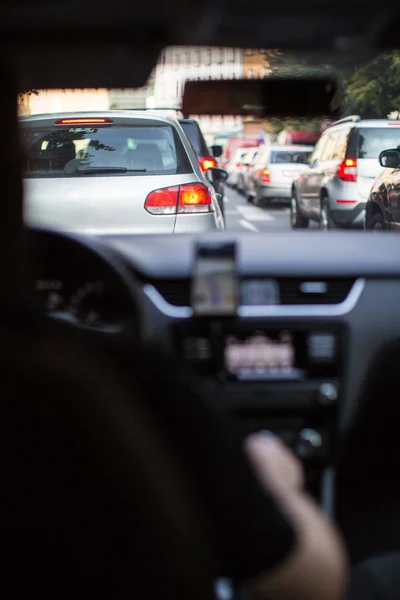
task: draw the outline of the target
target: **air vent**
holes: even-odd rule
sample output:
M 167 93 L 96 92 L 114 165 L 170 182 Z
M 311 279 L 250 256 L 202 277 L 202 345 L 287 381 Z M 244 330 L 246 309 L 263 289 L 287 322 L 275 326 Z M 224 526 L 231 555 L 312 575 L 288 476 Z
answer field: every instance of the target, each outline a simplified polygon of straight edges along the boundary
M 333 279 L 279 279 L 281 305 L 309 305 L 338 304 L 344 301 L 347 297 L 354 283 L 354 279 L 341 279 L 337 278 Z
M 153 285 L 165 300 L 170 304 L 174 306 L 190 306 L 190 279 L 184 279 L 166 280 L 158 279 L 158 280 L 148 282 Z
M 280 293 L 280 305 L 317 305 L 338 304 L 344 301 L 350 292 L 355 280 L 347 278 L 321 279 L 289 278 L 278 278 Z M 147 282 L 156 288 L 165 301 L 174 306 L 190 306 L 190 290 L 191 284 L 189 279 L 174 279 L 170 280 L 159 279 Z

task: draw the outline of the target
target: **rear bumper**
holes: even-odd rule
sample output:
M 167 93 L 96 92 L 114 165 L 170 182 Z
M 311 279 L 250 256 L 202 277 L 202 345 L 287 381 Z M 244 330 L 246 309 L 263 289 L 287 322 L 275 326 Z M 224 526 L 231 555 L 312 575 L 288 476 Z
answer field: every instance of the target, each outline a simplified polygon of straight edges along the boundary
M 286 186 L 279 185 L 279 187 L 272 184 L 264 184 L 260 186 L 259 191 L 260 197 L 265 198 L 280 198 L 289 200 L 291 196 L 291 183 Z
M 343 227 L 356 228 L 363 228 L 365 215 L 366 202 L 359 202 L 357 205 L 351 208 L 345 205 L 343 205 L 347 207 L 344 209 L 340 209 L 336 207 L 331 209 L 331 215 L 334 222 L 338 225 Z
M 222 230 L 225 228 L 223 217 L 219 218 L 217 211 L 212 213 L 196 214 L 181 214 L 177 216 L 175 224 L 174 233 L 183 233 L 204 232 Z

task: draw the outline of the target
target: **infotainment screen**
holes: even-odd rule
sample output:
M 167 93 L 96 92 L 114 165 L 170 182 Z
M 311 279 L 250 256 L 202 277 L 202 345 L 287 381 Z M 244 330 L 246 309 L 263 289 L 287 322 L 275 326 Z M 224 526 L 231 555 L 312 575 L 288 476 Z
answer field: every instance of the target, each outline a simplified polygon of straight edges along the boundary
M 224 351 L 224 370 L 226 375 L 241 380 L 257 380 L 289 378 L 298 379 L 304 377 L 304 372 L 299 363 L 299 339 L 295 340 L 292 332 L 285 330 L 271 332 L 256 331 L 250 334 L 232 335 L 225 336 Z

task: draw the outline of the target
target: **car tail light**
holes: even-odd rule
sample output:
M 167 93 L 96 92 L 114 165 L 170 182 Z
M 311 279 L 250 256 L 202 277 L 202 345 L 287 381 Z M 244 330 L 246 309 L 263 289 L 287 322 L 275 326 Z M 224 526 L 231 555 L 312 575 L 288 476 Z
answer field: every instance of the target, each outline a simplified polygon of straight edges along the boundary
M 89 117 L 85 118 L 68 118 L 56 120 L 54 123 L 56 125 L 94 125 L 113 124 L 113 120 L 108 118 L 100 118 Z
M 170 214 L 176 214 L 179 195 L 179 186 L 172 187 L 155 190 L 148 194 L 145 201 L 145 209 L 152 214 L 161 214 L 165 215 Z
M 270 173 L 268 169 L 264 169 L 262 172 L 262 174 L 261 179 L 262 183 L 269 183 L 270 181 Z
M 178 205 L 178 213 L 212 212 L 214 208 L 210 191 L 206 185 L 202 184 L 187 184 L 180 186 L 179 200 Z
M 389 126 L 400 126 L 400 121 L 391 121 L 393 122 L 389 122 Z
M 199 160 L 200 166 L 203 172 L 207 170 L 208 169 L 217 167 L 217 163 L 215 159 L 211 157 L 200 157 Z
M 337 173 L 338 177 L 342 180 L 348 182 L 357 182 L 357 159 L 348 158 L 339 165 Z
M 241 163 L 237 163 L 236 166 L 237 168 L 241 168 L 242 164 Z
M 155 190 L 149 193 L 145 201 L 144 207 L 150 213 L 156 215 L 165 215 L 189 213 L 206 213 L 214 211 L 213 199 L 210 190 L 206 185 L 199 183 L 188 184 Z

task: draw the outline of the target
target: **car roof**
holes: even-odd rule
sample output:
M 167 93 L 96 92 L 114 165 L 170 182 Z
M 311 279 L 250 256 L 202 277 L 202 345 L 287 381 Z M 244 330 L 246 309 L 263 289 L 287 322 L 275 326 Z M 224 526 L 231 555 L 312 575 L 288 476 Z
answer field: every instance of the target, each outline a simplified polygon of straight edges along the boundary
M 114 120 L 132 121 L 132 125 L 136 122 L 145 122 L 149 125 L 163 123 L 174 126 L 177 126 L 177 119 L 168 115 L 161 115 L 150 111 L 141 111 L 119 110 L 109 111 L 87 111 L 38 114 L 27 116 L 22 116 L 18 119 L 23 123 L 26 123 L 64 119 L 85 118 L 110 118 Z
M 393 123 L 394 123 L 398 126 L 400 126 L 400 121 L 391 120 L 387 119 L 364 119 L 366 120 L 361 120 L 355 123 L 356 128 L 363 127 L 363 128 L 368 127 L 374 128 L 375 127 L 393 127 Z
M 380 119 L 361 119 L 356 121 L 349 118 L 349 120 L 344 119 L 330 125 L 325 131 L 327 131 L 335 127 L 341 127 L 345 125 L 351 125 L 356 128 L 377 128 L 399 126 L 400 128 L 400 120 Z
M 192 0 L 172 0 L 154 9 L 153 3 L 134 3 L 129 0 L 120 0 L 117 10 L 113 11 L 93 0 L 78 3 L 67 0 L 48 1 L 42 0 L 3 0 L 0 27 L 7 53 L 11 55 L 24 89 L 99 87 L 117 88 L 138 87 L 145 84 L 164 45 L 192 45 L 245 46 L 255 48 L 304 49 L 323 49 L 331 54 L 336 50 L 347 56 L 353 56 L 355 63 L 361 57 L 366 58 L 375 48 L 395 48 L 399 43 L 396 33 L 399 25 L 398 0 L 386 0 L 384 6 L 359 0 L 337 0 L 333 3 L 324 3 L 313 0 L 303 0 L 300 7 L 299 3 L 266 2 L 255 0 L 250 13 L 243 19 L 243 0 L 215 0 L 211 3 Z M 90 23 L 82 37 L 82 23 Z

